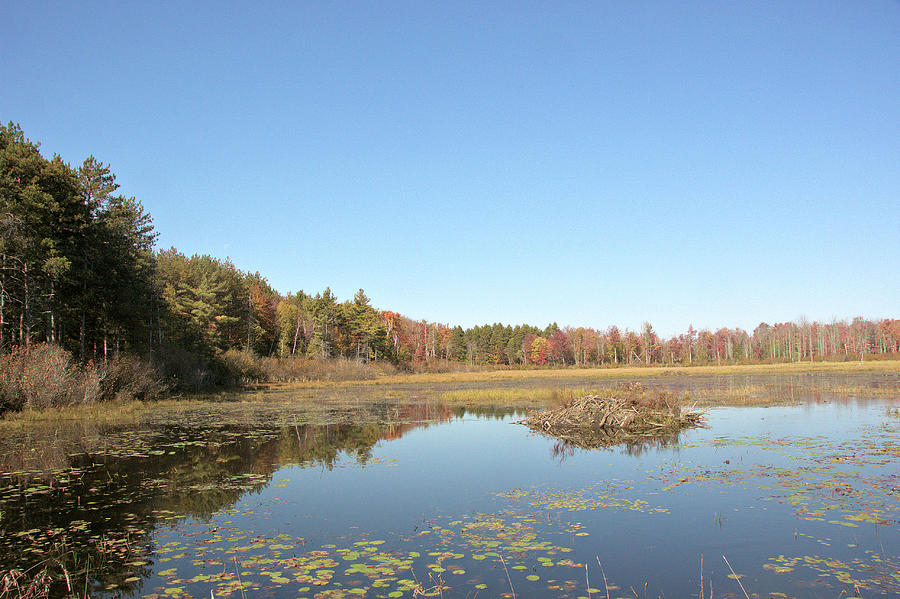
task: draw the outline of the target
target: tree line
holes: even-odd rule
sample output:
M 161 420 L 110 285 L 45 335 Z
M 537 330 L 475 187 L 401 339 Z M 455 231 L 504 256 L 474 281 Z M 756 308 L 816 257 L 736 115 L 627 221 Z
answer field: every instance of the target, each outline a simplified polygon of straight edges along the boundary
M 873 321 L 858 317 L 852 320 L 821 323 L 804 320 L 774 324 L 760 323 L 751 334 L 740 328 L 721 328 L 715 331 L 688 329 L 685 333 L 667 338 L 660 337 L 646 321 L 638 332 L 613 326 L 600 330 L 587 327 L 558 327 L 555 323 L 542 330 L 527 326 L 510 327 L 498 323 L 463 330 L 460 326 L 453 329 L 444 353 L 452 359 L 472 364 L 586 366 L 623 365 L 691 365 L 861 359 L 866 355 L 896 358 L 900 352 L 900 320 L 888 319 Z
M 211 364 L 231 350 L 282 359 L 326 360 L 340 357 L 362 362 L 385 362 L 397 365 L 448 363 L 505 366 L 694 364 L 841 359 L 868 354 L 896 356 L 900 350 L 900 321 L 892 319 L 761 324 L 751 333 L 738 329 L 694 330 L 666 339 L 658 336 L 648 322 L 637 331 L 603 328 L 492 324 L 468 328 L 414 320 L 392 311 L 376 309 L 361 288 L 352 299 L 340 301 L 329 288 L 312 295 L 299 291 L 283 295 L 271 287 L 261 273 L 240 271 L 228 260 L 205 255 L 186 256 L 174 248 L 156 250 L 153 220 L 136 198 L 120 195 L 112 168 L 91 156 L 75 167 L 58 156 L 43 157 L 39 144 L 28 140 L 18 125 L 0 125 L 0 353 L 38 343 L 57 344 L 84 361 L 106 360 L 123 352 L 150 358 L 158 364 L 167 360 Z

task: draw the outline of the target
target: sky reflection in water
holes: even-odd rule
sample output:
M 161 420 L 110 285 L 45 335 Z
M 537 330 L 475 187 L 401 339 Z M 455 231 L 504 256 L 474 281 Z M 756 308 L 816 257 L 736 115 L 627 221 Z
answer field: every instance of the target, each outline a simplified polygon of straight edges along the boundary
M 407 432 L 399 438 L 379 441 L 365 467 L 345 456 L 333 468 L 284 466 L 273 472 L 270 485 L 242 498 L 237 509 L 214 515 L 209 522 L 187 522 L 156 534 L 160 545 L 189 531 L 202 542 L 210 539 L 210 528 L 261 539 L 303 538 L 303 544 L 228 551 L 239 542 L 223 539 L 208 544 L 222 548 L 206 555 L 234 570 L 234 557 L 255 591 L 287 596 L 332 592 L 330 596 L 413 594 L 401 581 L 412 578 L 428 590 L 443 584 L 442 595 L 465 597 L 477 589 L 493 597 L 515 589 L 517 596 L 588 596 L 584 563 L 593 588 L 605 591 L 597 558 L 602 562 L 615 596 L 637 594 L 685 596 L 698 593 L 702 554 L 707 582 L 719 594 L 741 592 L 722 556 L 726 555 L 749 592 L 813 596 L 851 591 L 857 583 L 871 593 L 897 591 L 897 480 L 890 467 L 897 454 L 897 421 L 886 417 L 885 404 L 836 403 L 770 408 L 717 408 L 708 413 L 709 428 L 684 432 L 678 445 L 628 453 L 620 449 L 575 451 L 567 457 L 553 451 L 554 441 L 512 424 L 513 416 L 500 420 L 469 416 Z M 209 568 L 189 565 L 190 555 L 158 565 L 176 567 L 177 578 L 153 578 L 144 588 L 165 591 Z M 290 559 L 321 548 L 336 564 L 310 570 Z M 369 541 L 381 541 L 371 559 L 339 552 Z M 351 571 L 353 563 L 388 563 L 384 572 Z M 307 584 L 316 572 L 334 570 L 327 584 Z M 184 589 L 195 596 L 213 582 L 202 580 Z

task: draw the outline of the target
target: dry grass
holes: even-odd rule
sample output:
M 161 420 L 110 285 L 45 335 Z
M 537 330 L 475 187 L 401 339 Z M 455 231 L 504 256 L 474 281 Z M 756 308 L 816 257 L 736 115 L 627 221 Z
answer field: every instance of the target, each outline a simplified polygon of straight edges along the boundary
M 900 372 L 900 361 L 886 361 L 854 362 L 829 362 L 715 366 L 671 367 L 632 367 L 482 370 L 474 372 L 457 372 L 383 375 L 373 380 L 336 382 L 312 381 L 273 386 L 279 388 L 310 388 L 363 385 L 500 382 L 551 379 L 595 379 L 599 381 L 607 379 L 670 376 L 688 376 L 776 374 L 827 373 Z
M 580 389 L 560 387 L 518 388 L 493 388 L 456 390 L 443 392 L 438 396 L 438 400 L 445 403 L 507 405 L 555 405 L 586 395 L 602 395 L 609 391 L 609 387 L 603 388 Z M 691 389 L 691 401 L 704 405 L 763 405 L 786 402 L 784 398 L 775 393 L 770 385 L 744 385 L 727 389 L 715 388 Z M 674 396 L 672 401 L 679 403 L 680 399 Z
M 790 403 L 790 399 L 785 397 L 784 393 L 780 393 L 770 384 L 744 384 L 725 388 L 699 388 L 691 390 L 692 400 L 699 404 L 709 406 L 715 405 L 720 406 L 757 406 Z
M 499 388 L 454 390 L 441 393 L 438 397 L 438 401 L 442 403 L 461 404 L 465 405 L 474 404 L 503 405 L 545 405 L 562 402 L 572 399 L 577 395 L 586 395 L 589 391 L 561 388 Z
M 857 385 L 838 384 L 834 385 L 813 385 L 809 386 L 810 390 L 816 392 L 825 392 L 846 397 L 861 396 L 887 398 L 896 398 L 900 399 L 900 388 L 894 387 L 877 387 L 869 385 Z
M 19 570 L 13 569 L 0 573 L 0 599 L 45 599 L 50 595 L 51 578 L 45 568 L 31 576 Z
M 82 406 L 64 406 L 41 409 L 28 409 L 18 412 L 9 412 L 0 417 L 0 431 L 4 428 L 37 425 L 50 425 L 77 422 L 88 422 L 92 424 L 107 425 L 132 424 L 152 420 L 159 409 L 168 412 L 186 412 L 209 406 L 210 402 L 197 399 L 179 399 L 175 398 L 151 402 L 132 400 L 107 402 Z

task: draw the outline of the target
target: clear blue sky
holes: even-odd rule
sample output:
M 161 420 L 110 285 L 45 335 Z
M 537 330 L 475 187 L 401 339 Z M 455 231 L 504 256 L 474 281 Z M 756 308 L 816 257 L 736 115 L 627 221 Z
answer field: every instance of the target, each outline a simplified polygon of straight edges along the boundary
M 362 286 L 377 307 L 450 324 L 513 323 L 638 327 L 644 319 L 665 335 L 696 327 L 753 327 L 765 320 L 900 317 L 900 2 L 851 0 L 832 2 L 291 2 L 6 2 L 0 45 L 0 120 L 19 122 L 27 136 L 76 165 L 91 153 L 112 166 L 125 194 L 138 197 L 154 218 L 160 246 L 230 258 L 241 269 L 262 272 L 279 291 L 332 289 L 344 300 Z

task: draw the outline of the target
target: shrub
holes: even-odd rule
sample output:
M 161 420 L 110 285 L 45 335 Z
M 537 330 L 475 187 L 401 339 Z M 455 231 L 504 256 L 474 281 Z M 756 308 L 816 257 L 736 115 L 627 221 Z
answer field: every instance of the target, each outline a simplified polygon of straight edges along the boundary
M 238 350 L 230 349 L 223 354 L 221 360 L 225 371 L 231 381 L 244 385 L 249 384 L 262 382 L 268 378 L 260 358 L 251 351 Z
M 69 352 L 57 345 L 51 344 L 36 344 L 27 348 L 21 347 L 14 349 L 0 360 L 0 412 L 27 409 L 42 409 L 115 400 L 148 400 L 160 395 L 166 388 L 154 367 L 145 361 L 132 356 L 122 356 L 111 360 L 104 364 L 88 363 L 80 367 Z
M 369 380 L 381 375 L 397 373 L 396 367 L 388 362 L 369 362 L 365 363 L 345 358 L 337 358 L 326 360 L 317 359 L 260 357 L 250 352 L 230 350 L 223 355 L 223 363 L 233 383 L 249 384 L 263 382 L 296 382 L 317 380 L 332 381 Z
M 424 362 L 414 362 L 404 365 L 404 370 L 413 373 L 428 373 L 432 374 L 458 372 L 479 372 L 485 369 L 481 366 L 471 365 L 467 363 L 459 362 L 443 359 L 432 359 Z
M 84 374 L 87 375 L 89 370 L 93 370 L 99 373 L 99 400 L 136 400 L 145 401 L 154 399 L 167 391 L 167 386 L 163 381 L 162 377 L 153 365 L 146 361 L 131 355 L 122 355 L 110 361 L 106 364 L 93 369 L 86 368 Z M 86 383 L 84 397 L 88 397 Z
M 71 355 L 59 346 L 47 344 L 37 344 L 27 348 L 19 346 L 4 356 L 0 365 L 0 407 L 3 411 L 29 408 L 40 409 L 52 406 L 69 405 L 74 397 L 73 386 L 77 378 L 77 368 L 73 367 Z
M 177 346 L 170 346 L 155 354 L 154 361 L 157 369 L 169 386 L 179 389 L 199 391 L 211 388 L 217 384 L 218 377 L 209 361 L 200 355 Z

